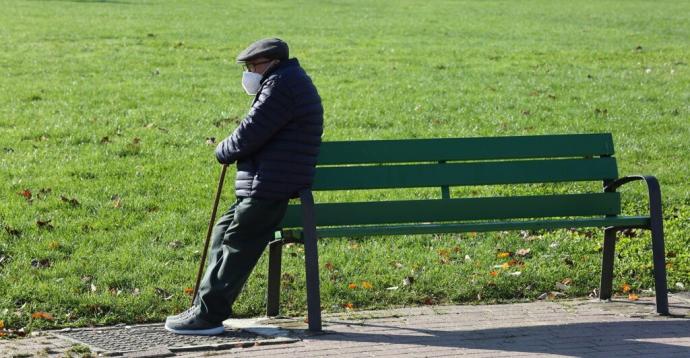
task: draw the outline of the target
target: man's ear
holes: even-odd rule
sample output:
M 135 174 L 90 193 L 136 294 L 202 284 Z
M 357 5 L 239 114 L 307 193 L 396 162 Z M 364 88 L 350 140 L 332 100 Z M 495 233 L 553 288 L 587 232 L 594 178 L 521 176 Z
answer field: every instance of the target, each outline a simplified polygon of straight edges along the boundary
M 270 63 L 263 72 L 263 74 L 267 73 L 270 69 L 281 62 L 279 59 L 275 59 L 270 62 Z

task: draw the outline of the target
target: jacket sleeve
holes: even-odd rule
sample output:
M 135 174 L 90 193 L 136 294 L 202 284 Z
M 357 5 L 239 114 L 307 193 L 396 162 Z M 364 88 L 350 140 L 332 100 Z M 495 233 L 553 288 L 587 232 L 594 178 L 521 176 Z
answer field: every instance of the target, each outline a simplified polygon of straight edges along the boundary
M 261 148 L 275 133 L 289 122 L 292 117 L 292 100 L 288 88 L 278 79 L 267 79 L 263 85 L 257 98 L 246 116 L 230 136 L 219 143 L 215 151 L 216 159 L 223 164 L 229 164 L 251 155 Z

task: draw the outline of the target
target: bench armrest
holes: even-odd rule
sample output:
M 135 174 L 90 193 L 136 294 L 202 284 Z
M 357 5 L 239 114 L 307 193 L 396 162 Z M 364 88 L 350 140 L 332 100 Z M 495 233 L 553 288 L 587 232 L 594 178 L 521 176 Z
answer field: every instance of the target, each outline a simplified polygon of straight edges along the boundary
M 649 226 L 645 228 L 651 230 L 653 260 L 657 306 L 657 312 L 663 315 L 669 315 L 668 305 L 665 256 L 661 194 L 659 182 L 654 176 L 648 175 L 636 175 L 620 178 L 604 184 L 604 192 L 615 192 L 617 188 L 625 184 L 633 181 L 642 180 L 646 183 L 648 190 L 650 219 Z M 608 255 L 613 255 L 613 251 Z M 609 271 L 612 272 L 612 266 Z M 615 240 L 615 233 L 613 237 Z
M 649 190 L 652 190 L 651 186 L 659 187 L 658 180 L 654 176 L 648 175 L 632 175 L 616 179 L 604 185 L 604 192 L 615 192 L 617 188 L 621 187 L 623 185 L 633 181 L 644 180 L 647 185 Z
M 619 178 L 605 184 L 604 189 L 605 192 L 615 192 L 617 188 L 621 187 L 621 186 L 630 182 L 641 180 L 645 182 L 648 188 L 649 204 L 649 210 L 651 222 L 651 226 L 657 225 L 660 229 L 662 226 L 662 206 L 660 185 L 656 177 L 649 175 L 632 175 Z

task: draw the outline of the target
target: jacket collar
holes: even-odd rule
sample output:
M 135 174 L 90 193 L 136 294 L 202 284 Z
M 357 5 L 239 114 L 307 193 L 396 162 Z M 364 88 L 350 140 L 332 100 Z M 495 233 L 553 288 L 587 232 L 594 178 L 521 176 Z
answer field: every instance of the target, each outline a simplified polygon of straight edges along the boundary
M 270 68 L 267 72 L 263 74 L 263 78 L 261 79 L 261 83 L 262 83 L 272 74 L 276 72 L 290 67 L 299 66 L 299 62 L 297 58 L 291 58 L 291 59 L 280 61 L 277 65 Z

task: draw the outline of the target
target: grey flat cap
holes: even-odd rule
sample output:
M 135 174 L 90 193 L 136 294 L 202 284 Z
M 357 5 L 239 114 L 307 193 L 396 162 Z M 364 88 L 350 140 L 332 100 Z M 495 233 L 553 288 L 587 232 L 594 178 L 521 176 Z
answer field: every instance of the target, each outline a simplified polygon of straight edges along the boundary
M 259 40 L 253 43 L 238 55 L 236 61 L 239 63 L 243 63 L 262 57 L 269 59 L 287 60 L 289 56 L 289 49 L 287 43 L 277 38 L 268 38 L 266 39 Z

